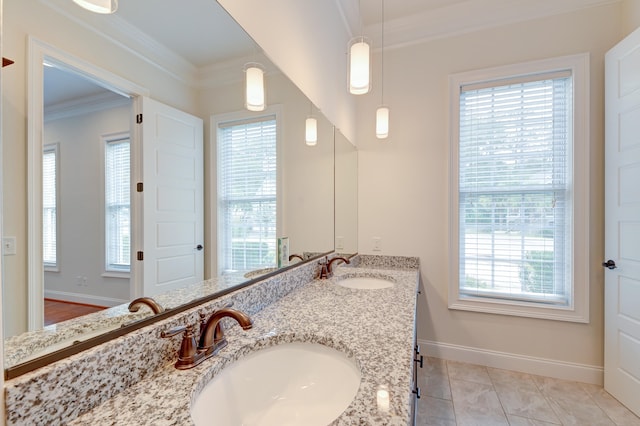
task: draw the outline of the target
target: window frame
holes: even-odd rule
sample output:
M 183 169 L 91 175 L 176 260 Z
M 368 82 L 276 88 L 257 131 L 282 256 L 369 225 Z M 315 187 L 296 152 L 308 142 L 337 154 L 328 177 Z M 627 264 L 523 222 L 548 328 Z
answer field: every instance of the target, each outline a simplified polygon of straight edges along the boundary
M 132 267 L 132 258 L 130 258 L 129 270 L 122 268 L 118 269 L 109 267 L 107 255 L 108 253 L 108 246 L 106 212 L 107 207 L 106 194 L 106 149 L 108 144 L 128 139 L 130 147 L 130 170 L 132 170 L 131 164 L 133 152 L 133 141 L 129 131 L 124 132 L 120 132 L 101 135 L 100 140 L 100 145 L 101 149 L 100 154 L 100 163 L 101 171 L 100 175 L 101 181 L 100 191 L 101 209 L 101 228 L 102 242 L 101 247 L 102 251 L 101 256 L 103 260 L 103 268 L 102 277 L 121 278 L 130 278 Z M 133 174 L 131 174 L 129 187 L 130 191 L 130 221 L 133 220 L 132 208 L 133 200 L 132 182 L 133 182 Z M 133 245 L 131 245 L 131 254 L 133 257 Z M 131 232 L 130 238 L 133 239 L 133 232 Z
M 589 216 L 590 162 L 589 103 L 589 54 L 585 53 L 453 74 L 449 75 L 449 91 L 450 137 L 449 164 L 450 214 L 449 231 L 450 281 L 448 295 L 448 309 L 584 323 L 589 323 Z M 573 78 L 573 138 L 568 148 L 571 154 L 568 164 L 569 170 L 568 179 L 572 202 L 573 227 L 569 231 L 570 236 L 568 253 L 572 263 L 570 299 L 567 307 L 525 301 L 461 295 L 459 285 L 459 145 L 460 95 L 462 86 L 485 84 L 500 86 L 514 78 L 534 78 L 538 74 L 560 72 L 569 70 Z
M 211 239 L 217 241 L 216 252 L 211 254 L 210 261 L 215 269 L 217 275 L 223 274 L 221 258 L 223 248 L 221 227 L 223 218 L 220 217 L 219 182 L 218 173 L 220 168 L 218 163 L 219 151 L 218 134 L 220 126 L 231 122 L 256 121 L 270 117 L 275 117 L 276 127 L 276 237 L 282 233 L 283 225 L 283 174 L 282 170 L 283 158 L 283 147 L 282 105 L 276 104 L 267 107 L 264 111 L 257 113 L 243 110 L 234 112 L 215 115 L 211 116 L 211 137 L 214 148 L 211 152 L 211 163 L 216 165 L 216 172 L 212 173 L 210 178 L 212 182 L 211 187 L 216 192 L 211 195 L 216 204 L 215 212 L 212 212 L 212 223 L 216 224 L 212 228 Z
M 59 141 L 54 143 L 46 144 L 43 147 L 43 155 L 49 152 L 53 152 L 55 159 L 55 188 L 56 192 L 55 196 L 56 210 L 55 214 L 56 226 L 56 238 L 55 242 L 56 250 L 56 261 L 53 263 L 44 261 L 44 247 L 43 250 L 43 267 L 45 272 L 60 272 L 59 246 L 60 242 L 58 236 L 61 235 L 60 230 L 61 226 L 60 221 L 60 145 Z M 44 244 L 44 196 L 43 199 L 43 238 L 42 240 Z M 43 185 L 43 197 L 44 195 L 44 183 Z

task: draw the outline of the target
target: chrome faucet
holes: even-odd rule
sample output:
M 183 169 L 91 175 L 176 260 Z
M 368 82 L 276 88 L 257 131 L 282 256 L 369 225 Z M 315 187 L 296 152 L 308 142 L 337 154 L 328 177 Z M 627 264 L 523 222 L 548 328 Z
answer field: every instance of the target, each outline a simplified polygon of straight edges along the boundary
M 158 314 L 164 312 L 164 308 L 159 304 L 151 297 L 142 297 L 134 300 L 129 304 L 128 309 L 131 312 L 137 312 L 143 304 L 147 306 L 155 313 L 153 314 Z
M 224 335 L 222 324 L 219 322 L 226 317 L 230 317 L 236 320 L 241 326 L 245 330 L 251 329 L 253 324 L 251 318 L 243 312 L 226 307 L 215 312 L 205 321 L 205 314 L 200 314 L 200 332 L 199 343 L 196 343 L 196 338 L 193 325 L 179 326 L 166 331 L 161 332 L 160 337 L 165 338 L 172 337 L 183 332 L 183 338 L 175 366 L 178 369 L 189 369 L 194 367 L 216 354 L 227 345 L 227 341 Z
M 319 262 L 320 269 L 318 277 L 321 279 L 326 279 L 331 278 L 333 274 L 332 267 L 333 262 L 340 260 L 347 264 L 351 264 L 349 260 L 343 257 L 335 257 L 330 260 L 325 256 L 324 260 Z

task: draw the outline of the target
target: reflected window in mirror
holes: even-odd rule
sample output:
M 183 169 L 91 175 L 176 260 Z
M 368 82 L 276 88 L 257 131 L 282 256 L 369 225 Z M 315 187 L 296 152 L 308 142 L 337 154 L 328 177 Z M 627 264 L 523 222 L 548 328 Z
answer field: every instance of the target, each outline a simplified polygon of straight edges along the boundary
M 279 131 L 275 114 L 261 117 L 217 123 L 218 154 L 218 190 L 219 268 L 221 273 L 259 268 L 276 265 L 277 183 L 277 143 Z
M 58 267 L 57 252 L 57 224 L 59 223 L 58 216 L 58 174 L 59 148 L 58 144 L 46 144 L 43 149 L 43 162 L 42 166 L 43 180 L 43 262 L 45 270 L 55 271 Z
M 105 237 L 106 247 L 105 272 L 119 272 L 129 273 L 131 260 L 131 222 L 130 211 L 131 207 L 130 198 L 130 141 L 128 133 L 103 138 L 104 142 L 105 164 L 104 162 L 105 196 Z

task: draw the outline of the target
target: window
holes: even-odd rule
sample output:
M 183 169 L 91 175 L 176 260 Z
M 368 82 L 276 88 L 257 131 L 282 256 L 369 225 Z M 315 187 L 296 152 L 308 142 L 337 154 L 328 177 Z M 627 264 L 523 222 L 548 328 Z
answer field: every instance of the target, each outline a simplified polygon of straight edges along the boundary
M 222 273 L 230 271 L 254 269 L 266 266 L 274 266 L 276 262 L 277 178 L 277 120 L 275 115 L 250 120 L 223 122 L 218 123 L 218 209 L 219 269 Z
M 450 304 L 452 308 L 577 321 L 587 321 L 585 299 L 588 288 L 586 269 L 586 223 L 588 174 L 583 173 L 588 166 L 586 131 L 581 128 L 586 122 L 585 93 L 584 85 L 586 66 L 580 67 L 582 56 L 560 59 L 454 76 L 452 80 L 455 102 L 452 177 L 456 190 L 452 236 L 454 267 L 451 272 L 456 281 Z
M 58 143 L 44 146 L 42 167 L 43 179 L 43 261 L 45 269 L 50 270 L 54 270 L 58 267 L 57 250 L 57 240 L 58 212 L 57 208 L 58 202 Z
M 105 177 L 105 238 L 106 272 L 130 272 L 131 244 L 130 211 L 130 141 L 128 136 L 122 135 L 105 139 Z

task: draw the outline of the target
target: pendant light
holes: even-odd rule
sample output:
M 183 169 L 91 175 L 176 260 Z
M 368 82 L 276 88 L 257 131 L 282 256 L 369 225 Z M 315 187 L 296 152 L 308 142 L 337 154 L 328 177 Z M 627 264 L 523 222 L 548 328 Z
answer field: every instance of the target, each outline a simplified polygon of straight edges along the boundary
M 117 11 L 118 5 L 118 0 L 72 0 L 77 4 L 82 7 L 92 12 L 103 14 L 111 14 Z
M 364 36 L 359 36 L 354 38 L 349 42 L 348 51 L 348 70 L 349 92 L 352 94 L 359 95 L 368 93 L 371 87 L 370 83 L 371 79 L 370 60 L 370 44 Z M 360 10 L 360 2 L 359 4 L 359 12 Z
M 314 116 L 309 116 L 305 122 L 305 141 L 308 146 L 315 146 L 317 143 L 318 134 L 317 133 L 317 120 Z
M 361 36 L 351 40 L 349 47 L 349 92 L 356 95 L 367 94 L 370 90 L 370 46 L 366 38 Z
M 318 120 L 313 114 L 313 103 L 309 101 L 309 114 L 306 119 L 304 123 L 304 142 L 309 146 L 315 146 L 318 142 Z
M 262 111 L 266 108 L 265 101 L 264 74 L 264 70 L 261 64 L 257 63 L 247 63 L 245 66 L 245 106 L 248 111 Z
M 376 112 L 376 137 L 379 139 L 387 139 L 389 132 L 389 115 L 390 111 L 388 107 L 384 105 L 384 0 L 381 0 L 382 18 L 382 33 L 381 42 L 382 46 L 381 51 L 381 103 Z
M 317 126 L 317 120 L 315 116 L 313 116 L 313 105 L 310 101 L 310 111 L 309 115 L 306 119 L 305 124 L 305 142 L 307 146 L 316 146 L 318 137 Z

